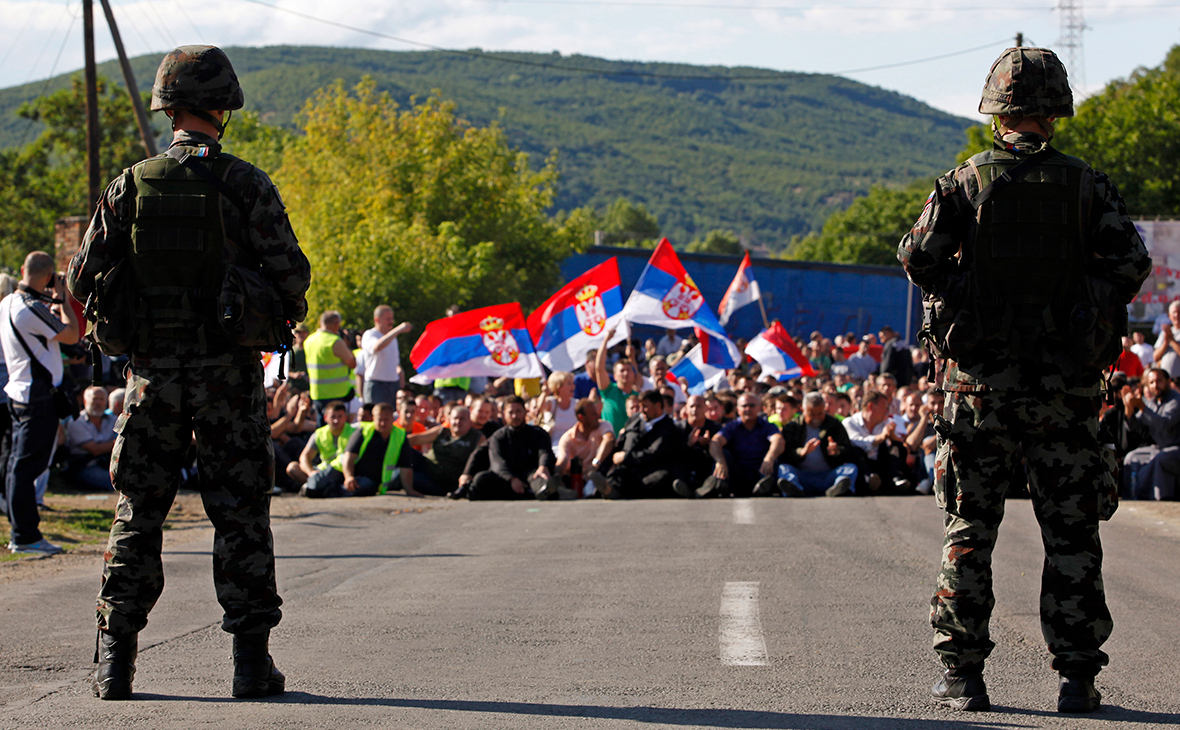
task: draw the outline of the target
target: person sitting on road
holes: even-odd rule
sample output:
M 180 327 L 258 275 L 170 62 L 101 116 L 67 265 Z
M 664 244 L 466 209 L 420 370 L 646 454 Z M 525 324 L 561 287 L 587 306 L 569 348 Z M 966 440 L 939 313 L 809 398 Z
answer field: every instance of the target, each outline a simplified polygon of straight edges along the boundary
M 1180 472 L 1180 395 L 1172 386 L 1171 378 L 1165 368 L 1155 367 L 1147 372 L 1145 394 L 1138 389 L 1131 389 L 1123 395 L 1123 404 L 1128 428 L 1133 432 L 1148 438 L 1149 443 L 1133 450 L 1124 457 L 1123 484 L 1124 493 L 1133 499 L 1170 500 L 1176 498 L 1176 474 Z
M 911 483 L 896 474 L 904 462 L 899 455 L 904 448 L 904 440 L 897 432 L 897 422 L 889 417 L 892 399 L 888 394 L 877 391 L 869 391 L 862 399 L 861 410 L 841 422 L 852 444 L 863 452 L 862 474 L 867 471 L 866 494 L 897 493 L 909 493 L 912 489 Z
M 933 493 L 933 483 L 937 445 L 937 438 L 934 428 L 934 417 L 942 413 L 944 404 L 944 395 L 938 391 L 931 391 L 924 394 L 917 392 L 912 393 L 907 398 L 907 427 L 905 437 L 906 449 L 915 457 L 914 472 L 918 479 L 916 492 L 928 495 Z M 917 400 L 917 407 L 913 402 Z
M 613 449 L 615 435 L 609 422 L 600 419 L 598 402 L 586 398 L 578 401 L 575 406 L 576 423 L 560 437 L 556 451 L 557 475 L 564 477 L 580 475 L 584 488 L 583 494 L 575 496 L 586 496 L 602 490 L 605 484 L 604 468 Z
M 556 496 L 558 483 L 555 474 L 556 461 L 552 449 L 549 435 L 540 427 L 526 423 L 526 405 L 522 398 L 514 395 L 505 397 L 502 406 L 506 424 L 489 439 L 488 448 L 489 469 L 474 475 L 469 487 L 462 487 L 450 496 L 457 498 L 465 496 L 472 500 L 508 500 L 538 498 L 545 499 Z
M 70 472 L 77 486 L 85 490 L 104 490 L 109 491 L 113 489 L 109 472 L 110 455 L 116 439 L 114 428 L 118 416 L 107 413 L 107 393 L 102 387 L 92 386 L 83 391 L 84 410 L 66 426 L 66 443 L 68 447 Z
M 317 428 L 302 450 L 297 461 L 293 461 L 287 466 L 286 473 L 294 484 L 301 487 L 307 484 L 310 478 L 318 472 L 327 470 L 333 460 L 342 453 L 355 429 L 348 421 L 348 408 L 342 401 L 333 401 L 325 406 L 324 415 L 327 425 Z
M 685 418 L 677 423 L 685 443 L 682 477 L 687 484 L 688 489 L 693 490 L 699 496 L 706 496 L 711 492 L 702 490 L 705 482 L 714 470 L 715 462 L 709 451 L 711 440 L 720 430 L 720 424 L 706 417 L 707 405 L 705 397 L 701 395 L 693 395 L 688 397 L 684 410 Z
M 439 495 L 449 493 L 458 487 L 459 479 L 472 453 L 488 441 L 481 432 L 474 427 L 469 408 L 457 402 L 450 408 L 447 426 L 441 430 L 432 443 L 424 458 L 426 471 L 433 486 L 433 490 L 416 482 L 415 487 L 419 490 L 428 489 L 428 493 Z
M 775 463 L 784 450 L 784 442 L 780 431 L 763 416 L 760 396 L 750 391 L 739 396 L 737 404 L 738 418 L 725 424 L 711 440 L 710 453 L 715 462 L 713 474 L 717 485 L 717 491 L 739 497 L 767 496 L 775 490 Z
M 814 391 L 803 396 L 802 420 L 792 420 L 783 426 L 782 435 L 785 447 L 778 470 L 778 488 L 784 496 L 799 497 L 820 494 L 835 497 L 855 492 L 859 467 L 852 461 L 854 454 L 846 429 L 834 416 L 827 414 L 822 395 Z
M 630 417 L 615 442 L 615 451 L 611 458 L 612 465 L 606 476 L 606 485 L 602 493 L 607 499 L 630 498 L 655 498 L 670 497 L 687 490 L 687 486 L 673 485 L 680 473 L 683 450 L 683 439 L 672 419 L 666 415 L 664 395 L 649 389 L 640 395 L 640 414 Z
M 350 437 L 343 453 L 337 455 L 328 470 L 318 471 L 310 478 L 302 493 L 310 498 L 327 498 L 380 495 L 391 489 L 402 489 L 410 496 L 418 495 L 413 488 L 414 478 L 405 431 L 394 424 L 394 408 L 388 403 L 378 403 L 373 408 L 374 422 L 361 423 Z

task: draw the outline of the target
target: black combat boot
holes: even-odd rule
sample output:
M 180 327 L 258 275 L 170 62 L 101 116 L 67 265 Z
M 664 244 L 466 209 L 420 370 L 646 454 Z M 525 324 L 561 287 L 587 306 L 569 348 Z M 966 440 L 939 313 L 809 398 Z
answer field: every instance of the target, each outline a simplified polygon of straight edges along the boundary
M 113 634 L 99 630 L 97 639 L 95 660 L 98 665 L 92 679 L 92 689 L 96 697 L 105 700 L 125 700 L 131 697 L 137 651 L 137 634 Z
M 976 665 L 976 670 L 948 669 L 944 675 L 933 687 L 932 694 L 936 702 L 960 711 L 990 711 L 990 701 L 982 675 L 982 665 Z
M 268 652 L 269 631 L 255 634 L 234 634 L 233 639 L 234 674 L 232 688 L 232 696 L 236 698 L 258 698 L 285 692 L 285 677 L 275 666 L 272 658 Z
M 1061 675 L 1058 704 L 1058 711 L 1064 713 L 1086 713 L 1095 711 L 1100 708 L 1101 695 L 1096 688 L 1093 676 Z

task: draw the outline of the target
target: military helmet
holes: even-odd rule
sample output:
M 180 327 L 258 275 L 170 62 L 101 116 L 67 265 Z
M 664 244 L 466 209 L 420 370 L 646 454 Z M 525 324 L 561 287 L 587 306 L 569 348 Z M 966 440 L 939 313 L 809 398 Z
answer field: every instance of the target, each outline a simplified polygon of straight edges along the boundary
M 227 56 L 221 49 L 213 46 L 191 45 L 176 48 L 166 55 L 158 68 L 152 91 L 151 110 L 234 110 L 243 108 L 244 97 L 239 81 Z
M 1047 117 L 1070 117 L 1074 115 L 1072 95 L 1065 68 L 1055 53 L 1045 48 L 1016 47 L 1007 49 L 993 64 L 986 79 L 979 108 L 980 114 L 1025 117 L 1034 116 Z

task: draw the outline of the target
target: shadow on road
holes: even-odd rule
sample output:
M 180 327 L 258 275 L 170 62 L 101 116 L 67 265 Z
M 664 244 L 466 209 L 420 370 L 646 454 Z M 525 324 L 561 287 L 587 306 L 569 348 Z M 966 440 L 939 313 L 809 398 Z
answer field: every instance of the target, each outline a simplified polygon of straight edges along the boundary
M 467 554 L 403 554 L 399 555 L 379 554 L 342 554 L 320 555 L 288 555 L 276 554 L 276 560 L 306 559 L 324 560 L 335 559 L 399 559 L 422 558 L 445 558 L 472 557 Z M 212 556 L 212 551 L 164 551 L 163 555 L 187 555 Z
M 395 698 L 351 698 L 331 697 L 296 691 L 289 691 L 283 695 L 255 701 L 276 704 L 354 706 L 375 706 L 392 708 L 552 717 L 570 717 L 637 722 L 671 726 L 689 726 L 775 730 L 845 730 L 851 727 L 869 727 L 887 730 L 944 730 L 953 717 L 948 711 L 946 719 L 932 719 L 847 715 L 818 715 L 733 709 L 701 708 L 625 707 L 516 702 Z M 954 715 L 954 727 L 986 729 L 1029 727 L 1023 723 L 990 719 L 995 713 L 978 715 Z M 1119 717 L 1112 717 L 1108 711 L 1099 715 L 1104 719 L 1130 720 L 1163 724 L 1175 722 L 1175 716 L 1158 713 L 1145 713 L 1118 709 Z M 136 693 L 135 700 L 154 701 L 238 702 L 222 698 L 170 696 Z M 1049 713 L 1025 712 L 1025 714 L 1055 714 Z

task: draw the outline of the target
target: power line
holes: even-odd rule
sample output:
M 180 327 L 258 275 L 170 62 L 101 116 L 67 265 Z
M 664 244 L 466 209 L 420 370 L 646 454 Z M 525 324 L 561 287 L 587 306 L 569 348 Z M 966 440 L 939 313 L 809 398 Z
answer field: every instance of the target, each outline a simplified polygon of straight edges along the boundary
M 518 65 L 602 76 L 620 76 L 682 80 L 742 81 L 757 80 L 781 80 L 785 71 L 769 74 L 748 74 L 737 76 L 668 74 L 662 73 L 625 70 L 611 71 L 515 58 L 472 51 L 449 49 L 364 28 L 354 26 L 271 4 L 262 0 L 242 0 L 250 3 L 327 25 L 371 36 L 440 52 Z M 917 64 L 977 51 L 1007 42 L 1007 38 L 986 45 L 931 57 L 867 68 L 830 72 L 834 74 L 859 73 L 875 70 Z
M 951 6 L 941 7 L 919 6 L 845 5 L 754 5 L 666 2 L 658 2 L 642 0 L 480 0 L 480 2 L 563 6 L 611 6 L 669 8 L 681 9 L 760 10 L 798 11 L 825 10 L 884 12 L 900 10 L 913 11 L 953 12 L 962 11 L 996 11 L 996 6 Z M 1019 10 L 1037 12 L 1044 11 L 1051 12 L 1056 9 L 1052 6 L 1023 7 Z
M 65 48 L 69 40 L 72 29 L 79 16 L 71 13 L 71 20 L 49 74 L 46 78 L 39 94 L 33 102 L 34 105 L 44 97 L 53 78 Z M 35 119 L 30 118 L 28 124 L 22 132 L 21 138 L 18 148 L 23 147 L 28 132 L 34 124 Z

